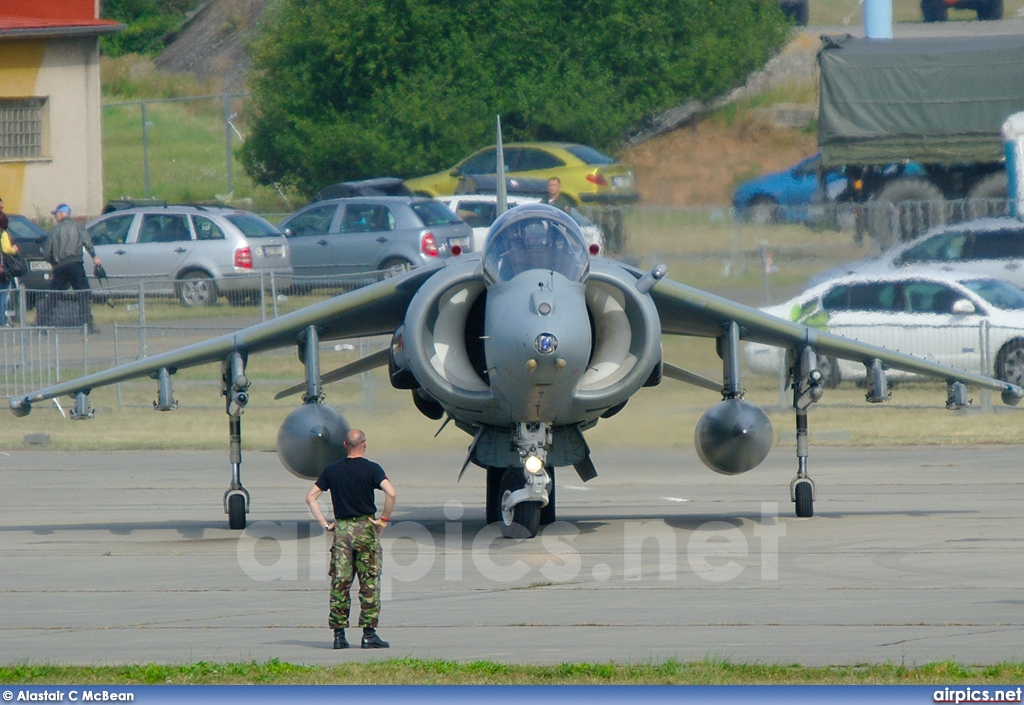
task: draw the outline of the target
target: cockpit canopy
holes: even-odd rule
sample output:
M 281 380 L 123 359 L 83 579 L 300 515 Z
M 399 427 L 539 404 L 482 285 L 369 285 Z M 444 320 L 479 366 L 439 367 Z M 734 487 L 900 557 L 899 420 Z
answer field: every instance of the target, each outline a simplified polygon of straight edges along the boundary
M 504 213 L 494 222 L 489 231 L 483 257 L 484 272 L 492 282 L 505 282 L 528 270 L 546 270 L 560 273 L 571 281 L 584 281 L 589 268 L 588 244 L 578 225 L 568 214 L 551 206 L 540 204 L 520 205 Z

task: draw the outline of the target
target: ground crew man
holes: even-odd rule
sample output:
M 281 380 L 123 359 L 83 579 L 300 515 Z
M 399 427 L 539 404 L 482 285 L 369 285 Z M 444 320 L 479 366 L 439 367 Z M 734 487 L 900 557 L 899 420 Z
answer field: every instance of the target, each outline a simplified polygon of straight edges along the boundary
M 345 445 L 348 458 L 328 464 L 306 496 L 306 502 L 314 518 L 329 532 L 333 532 L 329 572 L 331 583 L 329 625 L 334 631 L 334 649 L 342 649 L 350 647 L 344 632 L 348 626 L 351 603 L 350 590 L 354 576 L 359 578 L 360 625 L 363 629 L 361 648 L 388 648 L 389 644 L 376 635 L 380 609 L 380 581 L 382 558 L 379 535 L 389 522 L 397 494 L 381 466 L 365 458 L 366 438 L 360 429 L 352 429 L 346 434 Z M 335 520 L 327 521 L 317 500 L 324 491 L 330 491 Z M 375 493 L 378 488 L 385 493 L 385 503 L 380 518 L 376 518 Z

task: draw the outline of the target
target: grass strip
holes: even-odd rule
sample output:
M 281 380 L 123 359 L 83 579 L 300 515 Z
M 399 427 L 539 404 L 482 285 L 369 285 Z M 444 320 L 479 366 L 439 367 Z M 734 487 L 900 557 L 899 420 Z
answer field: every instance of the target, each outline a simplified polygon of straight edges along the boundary
M 181 665 L 156 664 L 101 666 L 78 666 L 20 663 L 0 667 L 0 684 L 102 684 L 115 685 L 200 684 L 264 684 L 287 685 L 343 684 L 533 685 L 670 684 L 710 685 L 813 684 L 841 685 L 1014 684 L 1024 683 L 1024 662 L 1005 662 L 989 665 L 966 665 L 947 660 L 912 667 L 894 663 L 820 667 L 755 663 L 745 664 L 713 659 L 691 662 L 669 660 L 658 663 L 566 663 L 555 665 L 518 665 L 486 661 L 464 662 L 437 660 L 399 659 L 321 666 L 284 663 L 276 659 L 266 662 L 228 663 L 199 662 Z

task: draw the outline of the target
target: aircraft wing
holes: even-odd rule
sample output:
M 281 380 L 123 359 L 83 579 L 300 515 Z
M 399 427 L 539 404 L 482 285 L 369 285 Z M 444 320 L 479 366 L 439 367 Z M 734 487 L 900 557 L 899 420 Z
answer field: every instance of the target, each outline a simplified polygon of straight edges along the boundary
M 415 269 L 403 274 L 231 333 L 170 351 L 117 366 L 9 399 L 11 408 L 16 411 L 34 403 L 64 395 L 70 395 L 136 378 L 155 375 L 162 368 L 175 370 L 216 362 L 221 362 L 232 352 L 251 353 L 299 344 L 301 335 L 311 326 L 316 326 L 321 340 L 377 335 L 391 335 L 403 321 L 409 303 L 422 283 L 444 265 L 439 263 Z
M 891 368 L 946 380 L 954 380 L 1003 393 L 1018 400 L 1024 396 L 1024 388 L 980 374 L 957 369 L 886 348 L 857 341 L 776 317 L 759 310 L 668 279 L 662 279 L 650 291 L 659 313 L 663 333 L 709 337 L 722 336 L 724 326 L 734 321 L 740 326 L 742 339 L 792 349 L 808 345 L 818 353 L 832 357 L 866 363 L 876 358 Z

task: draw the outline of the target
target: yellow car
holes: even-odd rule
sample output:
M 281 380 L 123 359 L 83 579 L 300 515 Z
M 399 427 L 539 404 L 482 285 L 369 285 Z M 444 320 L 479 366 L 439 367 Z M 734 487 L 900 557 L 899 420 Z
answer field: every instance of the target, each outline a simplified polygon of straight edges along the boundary
M 561 192 L 575 204 L 619 204 L 636 202 L 639 198 L 632 169 L 588 146 L 567 143 L 537 142 L 505 144 L 503 148 L 506 175 L 511 178 L 548 180 L 551 176 L 561 179 Z M 406 180 L 406 186 L 418 195 L 433 197 L 455 194 L 460 178 L 476 175 L 494 175 L 496 171 L 496 147 L 492 146 L 478 151 L 460 162 L 452 169 L 435 174 Z

